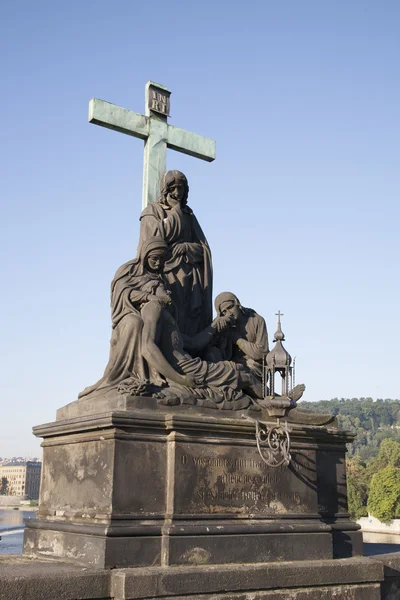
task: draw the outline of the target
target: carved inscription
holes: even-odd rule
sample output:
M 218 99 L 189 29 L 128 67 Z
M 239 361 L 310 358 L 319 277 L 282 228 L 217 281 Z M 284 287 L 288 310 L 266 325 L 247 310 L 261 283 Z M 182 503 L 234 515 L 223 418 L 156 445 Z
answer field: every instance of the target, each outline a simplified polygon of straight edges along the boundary
M 170 107 L 170 92 L 151 86 L 149 88 L 149 99 L 148 97 L 149 107 L 151 110 L 167 116 L 169 115 Z
M 190 446 L 186 445 L 185 450 L 178 448 L 176 457 L 180 466 L 177 470 L 178 479 L 175 491 L 176 506 L 177 512 L 187 513 L 210 512 L 247 514 L 296 513 L 314 512 L 316 505 L 315 480 L 316 475 L 313 453 L 302 452 L 293 462 L 291 468 L 284 466 L 274 469 L 270 468 L 262 461 L 255 448 L 213 448 L 213 454 L 205 454 L 202 447 Z

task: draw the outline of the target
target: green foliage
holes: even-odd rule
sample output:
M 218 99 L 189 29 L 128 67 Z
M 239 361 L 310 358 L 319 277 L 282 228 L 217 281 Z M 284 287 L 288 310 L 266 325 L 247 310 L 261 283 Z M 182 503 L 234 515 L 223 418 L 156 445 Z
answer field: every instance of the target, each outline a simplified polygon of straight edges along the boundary
M 1 477 L 0 490 L 0 495 L 7 495 L 8 491 L 8 481 L 7 477 L 3 476 Z
M 382 442 L 379 449 L 378 459 L 381 463 L 382 467 L 391 466 L 391 467 L 400 468 L 400 444 L 396 442 L 389 438 L 385 438 Z
M 347 479 L 348 503 L 348 507 L 350 515 L 353 519 L 357 520 L 362 517 L 368 516 L 368 509 L 366 504 L 367 500 L 367 490 L 362 489 L 358 484 L 357 479 L 349 475 Z
M 400 400 L 361 398 L 342 399 L 335 398 L 329 401 L 325 400 L 317 402 L 302 402 L 300 407 L 315 412 L 329 413 L 336 416 L 340 428 L 357 433 L 353 444 L 348 444 L 347 473 L 348 497 L 349 511 L 353 518 L 357 519 L 370 513 L 384 522 L 400 516 Z
M 400 469 L 392 466 L 388 466 L 373 475 L 370 486 L 367 506 L 370 513 L 375 517 L 384 522 L 388 522 L 394 518 L 400 516 Z
M 321 412 L 333 414 L 337 417 L 340 428 L 352 431 L 358 435 L 353 444 L 348 445 L 349 456 L 359 456 L 365 463 L 378 456 L 379 448 L 383 439 L 390 438 L 394 441 L 400 443 L 400 400 L 380 399 L 375 401 L 371 398 L 361 398 L 343 399 L 335 398 L 329 401 L 325 400 L 314 402 L 302 402 L 301 407 L 314 412 Z
M 348 497 L 348 505 L 351 516 L 355 519 L 368 515 L 367 504 L 368 494 L 367 471 L 364 464 L 361 461 L 359 457 L 347 461 L 347 475 Z

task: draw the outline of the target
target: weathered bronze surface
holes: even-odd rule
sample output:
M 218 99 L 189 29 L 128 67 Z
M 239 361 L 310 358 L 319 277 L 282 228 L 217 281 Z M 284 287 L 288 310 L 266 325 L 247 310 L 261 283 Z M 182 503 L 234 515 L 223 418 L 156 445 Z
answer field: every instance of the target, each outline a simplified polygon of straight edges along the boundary
M 167 148 L 183 153 L 211 163 L 216 157 L 216 145 L 214 140 L 183 130 L 168 123 L 170 91 L 163 85 L 150 81 L 146 83 L 145 94 L 145 115 L 139 114 L 130 110 L 96 98 L 92 99 L 89 104 L 89 122 L 131 136 L 144 140 L 143 182 L 142 197 L 142 208 L 157 200 L 160 188 L 160 183 L 166 170 L 166 162 Z
M 276 417 L 287 416 L 304 390 L 304 385 L 292 390 L 288 379 L 293 375 L 289 357 L 284 366 L 280 365 L 281 341 L 284 337 L 279 327 L 274 339 L 276 346 L 269 352 L 267 329 L 264 319 L 252 309 L 243 307 L 232 292 L 219 293 L 215 301 L 217 317 L 212 321 L 212 266 L 210 249 L 204 234 L 193 212 L 187 205 L 189 186 L 185 175 L 178 171 L 170 171 L 165 174 L 158 202 L 148 205 L 140 216 L 140 235 L 137 258 L 122 265 L 118 270 L 111 285 L 112 333 L 109 362 L 100 381 L 81 392 L 79 399 L 107 394 L 153 397 L 166 406 L 193 405 L 203 409 L 241 410 L 248 408 Z M 285 381 L 281 395 L 275 393 L 274 378 L 275 369 Z
M 163 269 L 164 277 L 168 282 L 175 308 L 175 316 L 180 330 L 183 334 L 193 337 L 212 323 L 212 269 L 211 252 L 205 236 L 192 210 L 188 205 L 189 186 L 185 175 L 179 171 L 168 171 L 164 176 L 158 201 L 146 207 L 140 217 L 140 227 L 139 250 L 150 236 L 157 236 L 165 240 L 168 245 L 168 252 Z

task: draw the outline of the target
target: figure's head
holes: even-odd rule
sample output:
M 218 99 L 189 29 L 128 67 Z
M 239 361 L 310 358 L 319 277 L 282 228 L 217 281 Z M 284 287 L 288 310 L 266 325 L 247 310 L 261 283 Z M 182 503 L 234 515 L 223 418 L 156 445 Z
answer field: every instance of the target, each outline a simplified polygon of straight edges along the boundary
M 156 237 L 149 237 L 142 244 L 140 252 L 140 259 L 143 266 L 147 271 L 158 273 L 162 272 L 168 250 L 168 245 L 163 239 Z
M 154 272 L 161 272 L 163 268 L 165 261 L 166 255 L 166 251 L 163 249 L 155 249 L 148 254 L 146 262 L 146 266 L 147 270 Z
M 242 307 L 237 297 L 233 293 L 229 292 L 223 292 L 216 297 L 215 302 L 215 307 L 218 317 L 225 317 L 230 319 L 234 322 L 236 322 L 240 319 L 244 312 Z
M 177 203 L 180 203 L 182 207 L 187 204 L 187 201 L 189 190 L 188 182 L 186 176 L 181 172 L 176 170 L 172 170 L 165 173 L 161 190 L 160 200 L 172 206 Z

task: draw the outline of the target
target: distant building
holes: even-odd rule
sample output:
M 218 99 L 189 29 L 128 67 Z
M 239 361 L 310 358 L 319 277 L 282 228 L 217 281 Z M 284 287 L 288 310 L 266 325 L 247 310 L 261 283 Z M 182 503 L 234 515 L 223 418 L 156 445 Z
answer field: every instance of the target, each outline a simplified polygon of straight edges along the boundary
M 14 462 L 3 465 L 0 466 L 0 487 L 2 487 L 2 493 L 15 496 L 25 496 L 31 500 L 37 500 L 39 497 L 41 470 L 41 462 L 28 462 L 30 461 L 24 463 Z M 6 486 L 2 486 L 3 478 L 6 478 Z

